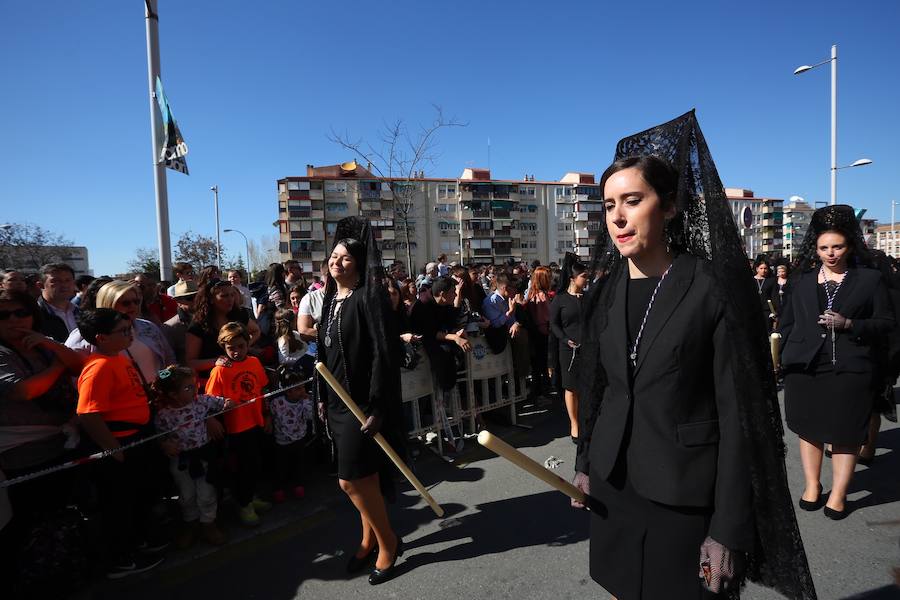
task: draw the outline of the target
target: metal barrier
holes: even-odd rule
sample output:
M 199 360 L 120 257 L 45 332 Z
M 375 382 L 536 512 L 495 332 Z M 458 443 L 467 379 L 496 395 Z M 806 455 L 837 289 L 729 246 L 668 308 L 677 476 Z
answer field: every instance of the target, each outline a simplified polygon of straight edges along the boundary
M 525 379 L 515 377 L 511 348 L 507 346 L 501 354 L 494 354 L 488 347 L 484 338 L 477 336 L 469 340 L 473 348 L 465 356 L 465 367 L 457 373 L 456 385 L 450 390 L 442 390 L 435 381 L 430 362 L 424 350 L 419 350 L 420 359 L 414 370 L 401 370 L 402 399 L 407 420 L 407 435 L 411 438 L 424 436 L 432 432 L 437 434 L 439 452 L 443 453 L 443 434 L 454 438 L 453 427 L 467 421 L 470 433 L 477 433 L 477 416 L 485 412 L 509 406 L 511 423 L 516 423 L 516 403 L 523 399 L 525 394 Z

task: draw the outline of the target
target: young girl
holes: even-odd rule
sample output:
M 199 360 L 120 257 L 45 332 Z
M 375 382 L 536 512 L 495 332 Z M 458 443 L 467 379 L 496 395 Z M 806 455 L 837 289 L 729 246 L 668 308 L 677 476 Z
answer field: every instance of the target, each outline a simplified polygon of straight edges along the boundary
M 279 309 L 275 314 L 275 336 L 277 341 L 279 365 L 293 367 L 306 355 L 307 345 L 296 330 L 296 314 L 290 309 Z
M 248 355 L 250 336 L 245 326 L 238 322 L 229 322 L 220 329 L 217 340 L 225 355 L 219 358 L 211 372 L 206 387 L 206 394 L 222 396 L 243 405 L 225 415 L 228 448 L 235 458 L 236 468 L 234 475 L 234 495 L 240 507 L 240 519 L 245 525 L 252 526 L 259 524 L 258 513 L 271 509 L 271 504 L 256 497 L 257 478 L 262 464 L 260 449 L 260 438 L 265 421 L 263 412 L 262 401 L 248 402 L 262 395 L 263 387 L 267 385 L 268 378 L 262 365 L 256 357 Z
M 213 545 L 222 545 L 225 541 L 225 537 L 215 524 L 217 509 L 217 493 L 210 467 L 215 461 L 214 450 L 207 433 L 206 419 L 209 415 L 235 406 L 234 402 L 221 397 L 197 393 L 197 382 L 194 371 L 190 368 L 171 365 L 159 372 L 158 377 L 151 385 L 151 395 L 158 410 L 155 420 L 158 431 L 173 431 L 172 435 L 165 438 L 161 444 L 164 451 L 170 459 L 170 471 L 179 489 L 179 501 L 185 526 L 176 543 L 179 547 L 186 548 L 192 545 L 198 532 L 204 540 Z
M 308 424 L 313 417 L 312 404 L 303 385 L 288 390 L 270 400 L 271 427 L 275 442 L 276 490 L 273 495 L 275 502 L 283 502 L 286 497 L 286 491 L 292 488 L 295 498 L 304 497 L 305 491 L 301 484 L 302 456 L 303 445 L 307 434 Z M 296 371 L 282 367 L 278 369 L 280 387 L 288 387 L 300 383 L 303 379 L 301 374 Z

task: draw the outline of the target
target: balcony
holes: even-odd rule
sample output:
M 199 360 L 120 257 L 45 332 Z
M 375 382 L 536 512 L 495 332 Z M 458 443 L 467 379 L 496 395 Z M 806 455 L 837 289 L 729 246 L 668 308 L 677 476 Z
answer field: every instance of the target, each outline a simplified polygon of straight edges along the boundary
M 492 250 L 489 248 L 476 248 L 474 249 L 470 249 L 469 251 L 473 256 L 480 257 L 492 257 Z
M 310 232 L 313 234 L 309 237 L 314 240 L 323 241 L 325 240 L 325 231 L 320 228 Z
M 491 212 L 488 208 L 487 210 L 461 210 L 461 217 L 463 220 L 482 219 L 491 219 Z
M 323 200 L 324 198 L 323 189 L 310 189 L 308 195 L 310 200 Z
M 462 237 L 465 239 L 490 239 L 493 235 L 493 231 L 489 229 L 477 229 L 473 230 L 467 229 L 462 230 Z M 450 233 L 456 233 L 454 232 L 447 232 Z

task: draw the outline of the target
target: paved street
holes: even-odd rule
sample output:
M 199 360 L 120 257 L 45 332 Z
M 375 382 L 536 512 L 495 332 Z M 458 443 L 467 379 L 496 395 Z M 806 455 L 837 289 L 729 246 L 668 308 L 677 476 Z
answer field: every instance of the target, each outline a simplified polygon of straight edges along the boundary
M 324 478 L 310 489 L 309 499 L 280 507 L 267 518 L 268 526 L 215 552 L 201 547 L 189 554 L 173 555 L 159 571 L 130 581 L 99 585 L 83 595 L 83 599 L 220 598 L 283 600 L 298 598 L 333 599 L 354 597 L 453 600 L 464 598 L 606 598 L 605 592 L 590 579 L 587 570 L 587 514 L 569 509 L 567 499 L 470 442 L 463 456 L 452 466 L 425 452 L 416 463 L 419 475 L 448 513 L 443 520 L 436 519 L 430 509 L 409 490 L 392 509 L 392 517 L 406 544 L 400 578 L 375 588 L 368 586 L 365 573 L 349 579 L 344 572 L 347 554 L 357 543 L 358 520 L 348 501 L 341 496 L 335 483 Z M 899 524 L 886 524 L 900 518 L 900 428 L 889 423 L 881 433 L 877 460 L 871 468 L 858 467 L 850 498 L 854 512 L 843 522 L 831 522 L 820 513 L 797 512 L 820 599 L 900 599 L 897 589 L 890 587 L 890 569 L 900 564 L 898 546 Z M 551 410 L 525 415 L 520 421 L 534 426 L 532 430 L 496 425 L 490 428 L 540 462 L 553 455 L 564 460 L 558 472 L 571 478 L 574 454 L 561 413 Z M 800 492 L 802 479 L 794 435 L 788 432 L 788 468 L 795 500 Z M 750 585 L 742 597 L 749 600 L 762 600 L 781 596 Z M 826 459 L 825 490 L 830 488 L 829 464 Z

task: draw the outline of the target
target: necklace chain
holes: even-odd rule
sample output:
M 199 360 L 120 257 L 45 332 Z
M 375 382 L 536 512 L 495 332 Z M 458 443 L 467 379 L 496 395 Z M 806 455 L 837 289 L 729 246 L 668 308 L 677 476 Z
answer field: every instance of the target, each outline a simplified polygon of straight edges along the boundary
M 642 336 L 643 331 L 657 294 L 664 280 L 672 267 L 673 262 L 663 273 L 652 294 L 645 312 L 635 340 L 630 354 L 630 358 L 633 366 L 636 367 L 638 347 Z
M 847 273 L 845 272 L 844 276 L 840 281 L 828 280 L 823 264 L 820 268 L 820 274 L 823 280 L 823 284 L 826 296 L 826 310 L 831 311 L 837 294 L 844 280 L 846 279 Z M 829 315 L 828 324 L 831 331 L 832 355 L 832 365 L 836 365 L 836 339 L 834 321 L 833 315 Z M 828 282 L 836 284 L 832 290 L 829 290 Z

